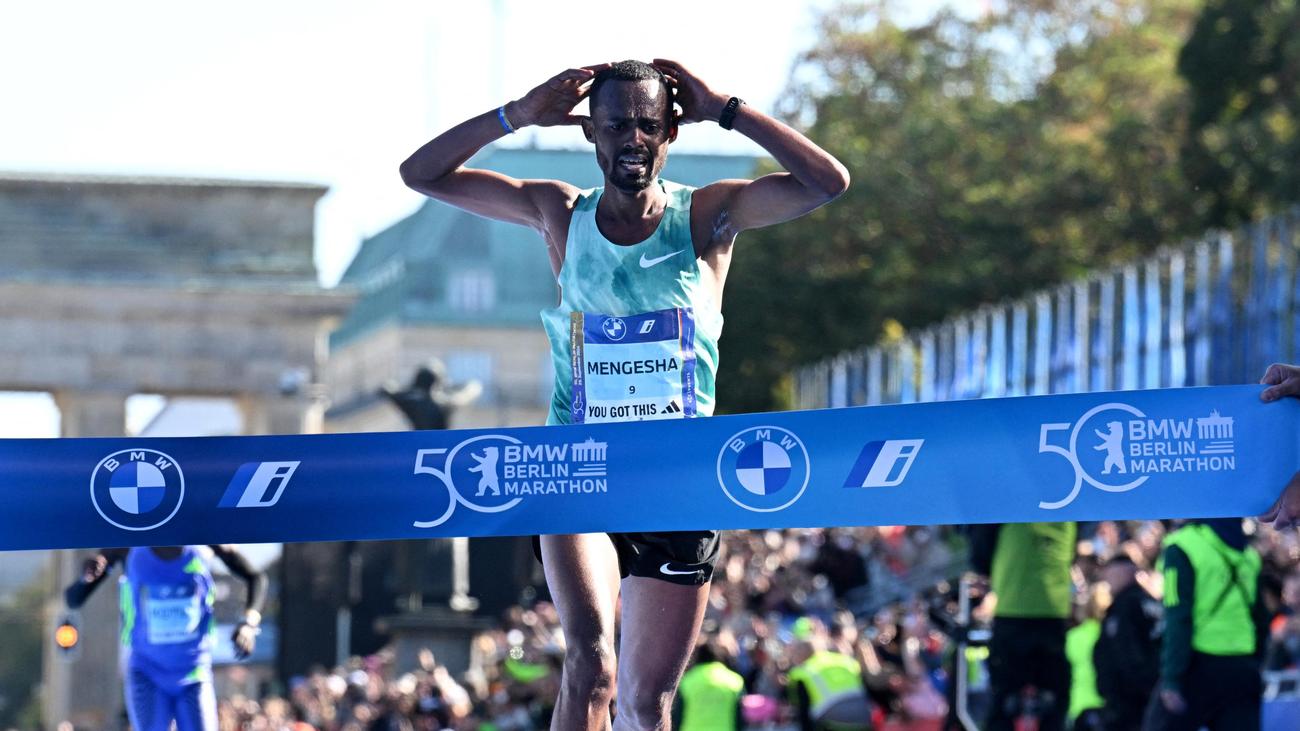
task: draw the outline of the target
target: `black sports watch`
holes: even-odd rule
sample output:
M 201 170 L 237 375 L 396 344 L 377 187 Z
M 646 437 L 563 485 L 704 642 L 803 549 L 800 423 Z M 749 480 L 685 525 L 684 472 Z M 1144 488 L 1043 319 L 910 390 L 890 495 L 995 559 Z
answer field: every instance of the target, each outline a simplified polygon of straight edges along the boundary
M 731 130 L 735 117 L 740 106 L 745 103 L 743 99 L 733 96 L 727 102 L 719 116 L 718 123 L 720 127 L 726 130 Z

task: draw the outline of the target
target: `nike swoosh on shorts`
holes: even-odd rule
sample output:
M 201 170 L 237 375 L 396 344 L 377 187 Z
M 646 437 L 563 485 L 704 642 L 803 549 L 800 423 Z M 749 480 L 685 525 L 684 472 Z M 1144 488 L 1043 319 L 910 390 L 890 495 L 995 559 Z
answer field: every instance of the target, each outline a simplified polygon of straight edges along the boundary
M 662 574 L 669 575 L 692 575 L 698 573 L 701 569 L 697 569 L 686 571 L 678 571 L 671 569 L 670 562 L 666 562 L 659 569 Z
M 649 268 L 683 252 L 685 250 L 680 250 L 658 257 L 648 259 L 644 253 L 641 255 L 640 262 L 640 266 L 643 268 Z

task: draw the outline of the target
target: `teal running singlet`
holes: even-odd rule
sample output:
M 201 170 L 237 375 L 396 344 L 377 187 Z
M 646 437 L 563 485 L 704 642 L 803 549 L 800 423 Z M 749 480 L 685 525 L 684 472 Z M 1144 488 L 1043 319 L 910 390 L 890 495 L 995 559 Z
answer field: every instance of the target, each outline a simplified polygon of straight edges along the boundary
M 569 228 L 564 262 L 558 279 L 561 290 L 560 306 L 541 312 L 551 348 L 557 378 L 547 424 L 587 423 L 705 416 L 713 414 L 718 347 L 723 321 L 718 303 L 704 285 L 692 241 L 690 211 L 693 188 L 658 179 L 669 200 L 657 230 L 644 241 L 631 245 L 615 245 L 600 233 L 594 216 L 604 188 L 583 191 L 575 206 Z

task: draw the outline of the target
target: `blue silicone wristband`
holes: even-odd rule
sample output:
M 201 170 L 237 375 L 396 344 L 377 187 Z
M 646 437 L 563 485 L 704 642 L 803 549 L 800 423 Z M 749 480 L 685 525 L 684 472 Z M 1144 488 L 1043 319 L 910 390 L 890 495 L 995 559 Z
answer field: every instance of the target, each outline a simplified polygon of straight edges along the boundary
M 507 133 L 512 134 L 516 132 L 515 128 L 511 125 L 506 117 L 504 109 L 504 105 L 498 108 L 497 113 L 498 118 L 503 128 Z

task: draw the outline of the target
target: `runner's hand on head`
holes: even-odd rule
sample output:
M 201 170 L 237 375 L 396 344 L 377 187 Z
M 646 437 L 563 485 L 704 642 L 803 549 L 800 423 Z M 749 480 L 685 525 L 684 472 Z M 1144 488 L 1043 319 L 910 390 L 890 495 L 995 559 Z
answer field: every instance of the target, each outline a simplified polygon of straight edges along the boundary
M 652 65 L 666 76 L 675 93 L 677 102 L 683 109 L 677 120 L 680 124 L 707 121 L 717 121 L 729 97 L 714 92 L 700 79 L 680 64 L 670 59 L 653 59 Z
M 561 125 L 580 124 L 584 116 L 572 114 L 573 109 L 587 96 L 596 73 L 610 64 L 606 63 L 566 70 L 528 92 L 525 96 L 506 105 L 506 116 L 510 123 L 517 129 L 532 125 L 545 127 Z
M 1274 363 L 1268 367 L 1260 382 L 1271 387 L 1261 391 L 1261 399 L 1265 401 L 1273 401 L 1286 396 L 1300 396 L 1300 367 L 1293 365 Z

